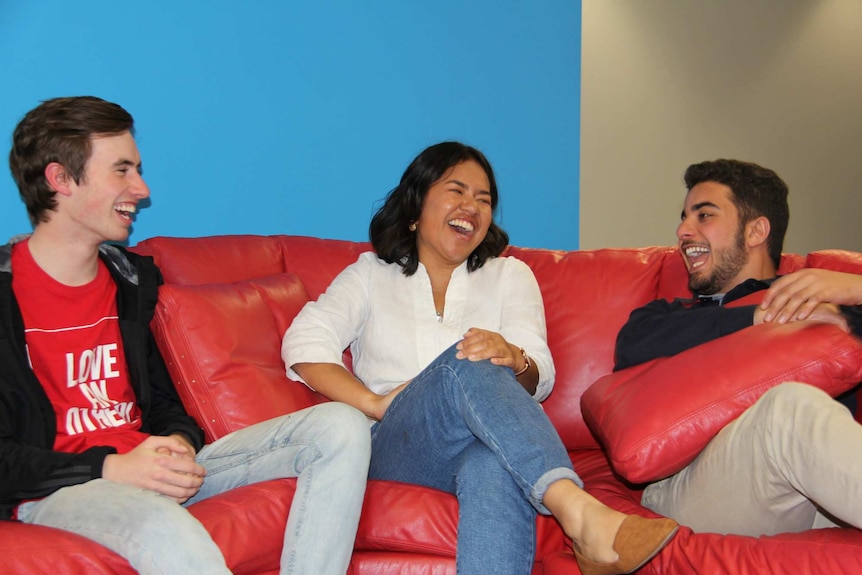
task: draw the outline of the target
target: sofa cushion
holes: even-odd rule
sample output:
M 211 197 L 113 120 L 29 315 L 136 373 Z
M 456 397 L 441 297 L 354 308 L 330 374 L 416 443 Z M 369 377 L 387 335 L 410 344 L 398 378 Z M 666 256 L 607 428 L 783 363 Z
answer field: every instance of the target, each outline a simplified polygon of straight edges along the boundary
M 212 441 L 243 427 L 318 403 L 324 399 L 302 384 L 288 380 L 280 352 L 282 335 L 308 298 L 303 285 L 295 275 L 285 273 L 236 283 L 193 285 L 165 285 L 161 287 L 155 316 L 152 324 L 153 332 L 184 405 L 206 432 L 207 441 Z
M 134 252 L 152 256 L 159 267 L 167 283 L 174 284 L 195 285 L 241 281 L 246 279 L 273 275 L 285 272 L 279 239 L 275 236 L 239 235 L 226 235 L 198 238 L 154 237 L 143 241 L 133 248 Z
M 450 557 L 455 557 L 459 514 L 457 498 L 450 493 L 418 485 L 382 480 L 371 480 L 368 484 L 356 540 L 355 549 L 365 551 L 393 551 L 405 553 L 417 552 Z M 536 560 L 540 561 L 545 556 L 565 547 L 565 537 L 557 521 L 550 516 L 538 515 L 536 521 Z
M 547 321 L 548 341 L 556 369 L 555 388 L 543 405 L 567 449 L 598 447 L 577 407 L 581 395 L 591 382 L 612 370 L 615 336 L 628 317 L 630 310 L 654 300 L 662 259 L 669 248 L 618 249 L 572 252 L 556 252 L 547 250 L 510 247 L 506 253 L 527 263 L 533 271 L 541 290 Z
M 648 482 L 669 476 L 686 466 L 722 428 L 758 399 L 768 389 L 787 380 L 805 382 L 821 388 L 834 397 L 862 381 L 862 341 L 829 324 L 798 322 L 784 325 L 770 324 L 754 326 L 687 350 L 672 357 L 661 358 L 602 377 L 583 394 L 581 405 L 586 421 L 607 451 L 614 469 L 632 483 Z
M 360 254 L 371 249 L 370 243 L 286 235 L 227 235 L 192 238 L 183 238 L 160 236 L 147 239 L 133 247 L 132 251 L 152 257 L 161 270 L 166 283 L 190 285 L 234 282 L 288 272 L 293 273 L 300 277 L 311 299 L 316 299 L 340 271 L 358 259 Z
M 849 273 L 862 274 L 862 253 L 852 252 L 844 250 L 819 250 L 821 251 L 810 252 L 806 259 L 806 267 L 819 268 Z
M 188 511 L 201 522 L 222 552 L 228 567 L 233 575 L 248 575 L 264 573 L 278 573 L 286 522 L 296 489 L 296 478 L 283 478 L 240 486 L 188 506 Z
M 372 250 L 369 242 L 355 242 L 343 240 L 325 239 L 301 236 L 273 236 L 280 242 L 284 271 L 296 273 L 301 279 L 311 299 L 316 300 L 343 269 L 357 260 L 360 254 Z
M 133 575 L 137 573 L 126 560 L 98 543 L 75 533 L 46 526 L 4 520 L 0 522 L 0 564 L 3 575 L 26 575 L 52 573 L 67 575 Z

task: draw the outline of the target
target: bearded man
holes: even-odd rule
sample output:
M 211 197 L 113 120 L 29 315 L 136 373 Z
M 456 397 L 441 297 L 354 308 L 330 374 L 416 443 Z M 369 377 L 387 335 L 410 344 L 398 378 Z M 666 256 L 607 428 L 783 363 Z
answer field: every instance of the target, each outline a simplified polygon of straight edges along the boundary
M 832 323 L 858 336 L 862 331 L 862 276 L 809 268 L 775 279 L 789 218 L 788 187 L 775 172 L 750 162 L 718 160 L 691 165 L 684 174 L 687 192 L 677 232 L 678 246 L 689 274 L 689 287 L 695 297 L 689 300 L 658 300 L 634 311 L 617 336 L 615 369 L 619 370 L 660 357 L 667 357 L 749 326 L 766 322 L 815 321 Z M 757 536 L 839 525 L 862 528 L 862 428 L 847 408 L 816 387 L 789 381 L 773 388 L 711 440 L 694 461 L 673 476 L 647 486 L 641 504 L 698 531 Z M 726 306 L 760 290 L 766 290 L 761 304 Z

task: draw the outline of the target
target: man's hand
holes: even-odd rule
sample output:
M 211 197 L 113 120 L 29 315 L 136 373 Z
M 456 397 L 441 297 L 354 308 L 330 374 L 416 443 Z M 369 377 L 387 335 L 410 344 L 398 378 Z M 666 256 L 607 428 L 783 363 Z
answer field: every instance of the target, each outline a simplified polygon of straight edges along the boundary
M 862 303 L 862 276 L 859 275 L 820 269 L 808 268 L 784 276 L 776 280 L 767 291 L 760 307 L 762 322 L 786 323 L 799 320 L 812 319 L 821 304 L 857 305 Z
M 804 320 L 796 320 L 799 321 L 814 321 L 834 324 L 840 328 L 845 332 L 849 333 L 850 329 L 846 318 L 841 312 L 837 305 L 830 303 L 819 303 L 814 309 Z
M 514 372 L 524 367 L 524 361 L 519 348 L 508 342 L 498 333 L 471 327 L 465 334 L 463 338 L 456 346 L 458 359 L 466 359 L 473 361 L 490 360 L 492 364 L 510 367 Z
M 176 457 L 182 457 L 194 461 L 195 457 L 195 450 L 189 441 L 187 437 L 182 434 L 176 433 L 169 435 L 169 437 L 177 439 L 183 447 L 183 449 L 172 451 L 170 446 L 166 445 L 156 448 L 157 452 Z
M 103 465 L 102 478 L 155 491 L 180 503 L 184 502 L 200 489 L 206 473 L 205 469 L 194 461 L 194 450 L 186 439 L 178 434 L 166 437 L 150 436 L 127 454 L 111 454 L 106 457 Z

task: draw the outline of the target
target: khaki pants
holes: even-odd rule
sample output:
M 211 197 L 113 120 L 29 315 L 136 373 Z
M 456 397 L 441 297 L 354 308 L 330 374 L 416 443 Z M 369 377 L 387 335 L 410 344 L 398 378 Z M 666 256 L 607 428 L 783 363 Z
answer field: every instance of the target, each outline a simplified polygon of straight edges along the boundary
M 642 502 L 644 506 L 674 519 L 696 531 L 758 536 L 846 524 L 862 529 L 862 428 L 846 408 L 815 387 L 797 383 L 784 383 L 768 391 L 736 420 L 726 426 L 688 466 L 676 474 L 647 487 Z

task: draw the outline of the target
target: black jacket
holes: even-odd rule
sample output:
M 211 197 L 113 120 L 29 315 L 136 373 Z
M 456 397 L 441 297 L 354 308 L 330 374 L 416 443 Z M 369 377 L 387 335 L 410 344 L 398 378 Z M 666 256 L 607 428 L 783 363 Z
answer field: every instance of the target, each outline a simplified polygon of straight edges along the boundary
M 10 519 L 13 508 L 23 500 L 44 497 L 63 487 L 101 477 L 104 457 L 117 451 L 111 446 L 92 447 L 81 454 L 53 451 L 56 433 L 56 419 L 51 403 L 28 363 L 26 352 L 23 320 L 12 287 L 11 248 L 11 244 L 0 247 L 0 519 Z M 117 303 L 121 335 L 129 371 L 129 377 L 142 414 L 141 432 L 164 436 L 176 433 L 185 434 L 197 451 L 203 445 L 203 432 L 182 406 L 149 328 L 154 312 L 161 275 L 151 258 L 137 255 L 116 246 L 104 245 L 99 252 L 117 285 Z
M 769 287 L 773 280 L 762 281 L 749 279 L 735 287 L 719 300 L 708 297 L 689 300 L 676 299 L 672 302 L 657 300 L 633 311 L 618 335 L 616 343 L 616 363 L 614 369 L 619 370 L 660 357 L 669 357 L 688 349 L 752 325 L 756 305 L 725 307 L 728 303 Z M 862 335 L 862 306 L 839 306 L 847 320 L 852 332 L 858 336 Z

